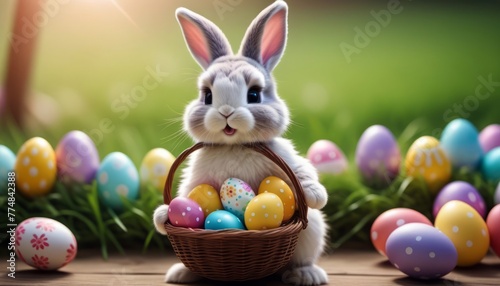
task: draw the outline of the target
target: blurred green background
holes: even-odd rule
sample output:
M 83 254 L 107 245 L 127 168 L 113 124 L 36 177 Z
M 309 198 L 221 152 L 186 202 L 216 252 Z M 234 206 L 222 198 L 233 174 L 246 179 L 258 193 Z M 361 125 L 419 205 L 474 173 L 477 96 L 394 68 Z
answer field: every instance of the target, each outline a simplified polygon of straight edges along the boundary
M 309 146 L 318 139 L 331 139 L 343 150 L 352 164 L 357 142 L 363 131 L 372 124 L 386 125 L 400 141 L 403 157 L 413 140 L 422 135 L 439 136 L 441 131 L 450 120 L 461 117 L 471 120 L 479 130 L 492 123 L 500 123 L 500 19 L 499 15 L 500 1 L 358 1 L 297 1 L 289 1 L 289 34 L 287 52 L 274 72 L 280 95 L 290 106 L 293 123 L 286 135 L 295 142 L 300 153 L 305 154 Z M 201 70 L 189 54 L 174 16 L 175 8 L 184 6 L 209 18 L 223 30 L 236 51 L 249 23 L 270 1 L 222 0 L 205 1 L 119 0 L 70 0 L 58 5 L 58 10 L 39 31 L 35 64 L 33 68 L 26 130 L 22 132 L 14 127 L 0 127 L 0 143 L 16 152 L 25 140 L 34 136 L 43 136 L 55 147 L 64 134 L 72 130 L 84 130 L 94 139 L 101 157 L 113 151 L 123 151 L 138 165 L 148 150 L 157 147 L 164 147 L 176 155 L 193 143 L 180 131 L 184 106 L 197 96 L 196 80 Z M 360 186 L 355 171 L 351 170 L 345 178 L 321 177 L 333 195 L 328 211 L 332 222 L 353 214 L 344 225 L 346 230 L 352 229 L 353 222 L 364 221 L 359 227 L 366 227 L 376 214 L 355 213 L 354 203 L 372 201 L 374 191 Z M 0 67 L 6 67 L 10 31 L 13 20 L 15 0 L 0 1 Z M 163 75 L 156 86 L 138 100 L 126 100 L 149 74 L 151 70 L 159 70 Z M 385 205 L 376 210 L 391 208 L 397 203 L 385 200 L 383 191 L 377 199 Z M 375 15 L 387 15 L 388 5 L 394 8 L 384 23 L 377 22 Z M 476 94 L 476 89 L 488 81 L 490 85 L 482 87 L 481 92 L 491 94 L 486 97 Z M 357 51 L 347 56 L 342 48 L 348 45 Z M 386 198 L 390 198 L 401 185 L 402 178 Z M 103 130 L 103 122 L 111 125 Z
M 289 1 L 289 39 L 286 53 L 274 74 L 279 85 L 279 94 L 289 105 L 294 123 L 286 135 L 295 141 L 301 153 L 305 153 L 309 145 L 317 139 L 325 138 L 335 141 L 351 158 L 361 133 L 371 124 L 384 124 L 398 137 L 412 121 L 419 120 L 419 133 L 437 136 L 450 119 L 458 116 L 468 118 L 480 129 L 488 124 L 500 121 L 498 109 L 500 105 L 500 22 L 498 1 L 466 3 L 444 2 L 435 5 L 428 1 L 400 1 L 397 14 L 392 14 L 389 23 L 370 39 L 368 44 L 346 58 L 340 46 L 343 42 L 355 47 L 356 27 L 363 31 L 374 19 L 373 13 L 387 9 L 388 1 L 350 3 L 346 1 Z M 42 136 L 55 145 L 67 131 L 78 129 L 92 133 L 102 157 L 113 150 L 125 151 L 138 164 L 146 151 L 161 145 L 176 154 L 192 143 L 176 132 L 181 128 L 180 119 L 184 106 L 196 96 L 196 79 L 201 70 L 187 51 L 174 15 L 176 7 L 184 6 L 204 15 L 221 27 L 236 50 L 247 27 L 255 15 L 272 1 L 194 1 L 72 0 L 59 5 L 59 10 L 40 30 L 32 81 L 30 101 L 29 127 L 24 137 Z M 15 0 L 0 1 L 0 66 L 5 66 Z M 158 69 L 167 74 L 158 85 L 140 100 L 128 103 L 122 99 L 131 93 L 136 86 L 140 86 L 149 69 Z M 498 83 L 490 98 L 468 102 L 462 115 L 454 111 L 445 116 L 446 111 L 464 103 L 469 96 L 476 97 L 475 90 L 480 83 L 478 77 L 489 78 Z M 16 152 L 22 142 L 16 142 L 10 132 L 1 131 L 0 142 Z M 96 130 L 105 117 L 112 121 L 114 131 L 100 136 Z

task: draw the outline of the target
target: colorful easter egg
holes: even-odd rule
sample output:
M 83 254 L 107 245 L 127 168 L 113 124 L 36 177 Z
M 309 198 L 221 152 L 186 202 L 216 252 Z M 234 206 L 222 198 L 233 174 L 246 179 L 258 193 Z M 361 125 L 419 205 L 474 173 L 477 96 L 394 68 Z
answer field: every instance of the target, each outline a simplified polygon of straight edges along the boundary
M 500 205 L 495 205 L 490 211 L 488 215 L 486 223 L 489 231 L 490 239 L 490 244 L 491 248 L 496 254 L 496 255 L 500 257 Z
M 448 124 L 443 131 L 441 137 L 441 146 L 447 156 L 450 160 L 453 167 L 456 168 L 460 168 L 464 167 L 474 171 L 479 165 L 479 163 L 483 155 L 483 151 L 479 142 L 479 138 L 478 131 L 471 122 L 465 119 L 455 119 Z
M 184 197 L 176 197 L 170 202 L 169 207 L 168 214 L 168 218 L 170 222 L 173 226 L 185 227 L 190 228 L 202 228 L 204 223 L 205 218 L 204 213 L 201 207 L 194 201 L 188 198 Z
M 220 194 L 222 204 L 224 209 L 232 213 L 238 217 L 242 221 L 244 220 L 244 216 L 246 208 L 249 202 L 255 197 L 255 193 L 247 183 L 239 179 L 235 178 L 229 178 L 224 181 L 221 187 Z
M 486 153 L 496 147 L 500 147 L 500 124 L 492 124 L 483 129 L 479 135 L 479 141 L 484 153 Z
M 283 219 L 284 210 L 282 201 L 276 194 L 270 193 L 263 193 L 258 195 L 250 201 L 246 209 L 244 217 L 245 224 L 248 230 L 259 230 L 272 229 L 281 226 Z
M 68 264 L 75 258 L 77 251 L 77 242 L 72 232 L 63 224 L 53 219 L 41 217 L 35 217 L 24 220 L 17 226 L 15 234 L 16 238 L 16 251 L 17 257 L 27 264 L 40 270 L 56 270 Z
M 458 260 L 457 265 L 465 267 L 474 265 L 480 262 L 488 252 L 490 243 L 487 225 L 479 213 L 471 206 L 461 201 L 454 200 L 447 203 L 441 208 L 435 220 L 435 227 L 445 234 L 453 242 L 458 253 Z
M 296 203 L 294 194 L 289 186 L 281 179 L 277 177 L 273 176 L 269 176 L 262 181 L 259 186 L 258 194 L 267 193 L 267 192 L 276 194 L 281 200 L 284 208 L 284 212 L 283 221 L 287 221 L 292 218 L 293 214 L 295 213 L 296 207 Z
M 44 139 L 40 137 L 34 137 L 25 142 L 21 147 L 17 155 L 15 166 L 17 189 L 24 195 L 28 197 L 33 197 L 47 194 L 52 188 L 55 182 L 57 173 L 55 153 L 51 145 Z
M 475 187 L 470 184 L 470 183 L 462 181 L 455 181 L 448 184 L 439 192 L 434 201 L 433 210 L 433 214 L 435 218 L 443 205 L 450 201 L 454 200 L 458 200 L 466 203 L 473 207 L 484 219 L 487 211 L 485 201 Z
M 481 168 L 482 173 L 484 177 L 487 181 L 498 182 L 500 181 L 500 147 L 497 147 L 486 153 L 482 161 Z
M 415 222 L 427 224 L 433 226 L 429 219 L 422 214 L 412 209 L 406 208 L 395 208 L 386 211 L 379 215 L 372 224 L 370 232 L 370 236 L 372 243 L 379 253 L 386 256 L 386 243 L 387 239 L 392 232 L 396 229 L 406 224 Z
M 417 139 L 410 147 L 406 156 L 405 163 L 405 167 L 407 176 L 417 178 L 421 178 L 426 184 L 431 192 L 435 193 L 449 181 L 451 176 L 451 164 L 439 144 L 439 142 L 436 138 L 429 136 L 424 136 Z
M 243 224 L 238 217 L 231 213 L 225 210 L 216 210 L 207 216 L 204 223 L 205 229 L 215 230 L 230 229 L 239 229 L 244 230 L 245 228 Z
M 374 187 L 386 187 L 396 178 L 399 173 L 400 162 L 401 160 L 400 151 L 396 141 L 393 135 L 386 127 L 379 125 L 374 125 L 365 130 L 358 142 L 356 150 L 356 164 L 364 182 L 368 185 Z
M 14 171 L 14 167 L 16 159 L 16 156 L 8 147 L 1 145 L 0 146 L 0 194 L 5 194 L 7 193 L 8 179 L 8 173 Z
M 206 184 L 201 184 L 196 187 L 188 193 L 187 198 L 191 199 L 199 204 L 203 210 L 206 217 L 211 213 L 217 210 L 222 210 L 223 208 L 219 194 L 219 193 L 215 188 L 210 185 Z
M 310 146 L 307 153 L 307 157 L 312 164 L 317 170 L 319 173 L 332 174 L 338 174 L 342 173 L 347 169 L 348 165 L 347 159 L 342 151 L 338 148 L 336 144 L 328 140 L 318 140 Z
M 163 192 L 166 179 L 169 172 L 170 168 L 175 160 L 175 158 L 170 152 L 165 149 L 161 148 L 156 148 L 149 151 L 144 158 L 141 164 L 140 171 L 140 177 L 143 184 L 147 184 L 151 185 L 156 189 L 161 192 Z
M 100 163 L 98 152 L 94 143 L 90 137 L 81 131 L 71 131 L 63 137 L 57 146 L 55 151 L 58 171 L 58 177 L 62 182 L 69 183 L 73 182 L 89 184 L 94 180 Z
M 419 223 L 409 223 L 393 231 L 387 239 L 386 249 L 389 260 L 395 267 L 407 275 L 414 278 L 427 280 L 441 277 L 447 274 L 453 270 L 457 264 L 458 255 L 454 245 L 448 237 L 438 230 L 430 225 Z
M 97 188 L 100 201 L 106 206 L 110 207 L 115 210 L 119 211 L 123 209 L 123 199 L 131 201 L 136 200 L 139 194 L 139 176 L 136 168 L 128 156 L 120 152 L 114 152 L 107 155 L 103 160 L 97 172 Z

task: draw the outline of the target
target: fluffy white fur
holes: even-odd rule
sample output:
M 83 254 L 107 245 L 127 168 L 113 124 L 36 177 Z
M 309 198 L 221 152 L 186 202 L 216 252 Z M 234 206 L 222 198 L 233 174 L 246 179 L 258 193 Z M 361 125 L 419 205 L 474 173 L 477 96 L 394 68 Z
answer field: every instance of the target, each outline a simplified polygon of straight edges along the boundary
M 292 185 L 283 171 L 267 158 L 240 144 L 244 143 L 263 142 L 284 159 L 294 172 L 304 189 L 308 211 L 308 227 L 300 233 L 297 248 L 289 264 L 280 271 L 282 279 L 285 283 L 297 285 L 320 285 L 328 282 L 328 277 L 324 270 L 315 264 L 324 249 L 327 226 L 320 210 L 327 202 L 327 192 L 319 182 L 316 170 L 306 159 L 298 155 L 292 143 L 288 140 L 280 137 L 289 124 L 289 113 L 285 104 L 276 94 L 275 85 L 270 73 L 281 57 L 286 41 L 286 25 L 287 5 L 282 1 L 276 1 L 262 12 L 251 24 L 243 41 L 240 55 L 233 55 L 224 35 L 213 23 L 199 15 L 183 8 L 178 9 L 177 14 L 188 46 L 193 56 L 204 70 L 199 79 L 200 98 L 187 105 L 184 116 L 184 128 L 194 140 L 214 144 L 197 151 L 191 155 L 179 186 L 178 196 L 186 196 L 197 185 L 207 183 L 218 189 L 227 178 L 234 177 L 241 179 L 257 190 L 260 182 L 266 177 L 272 175 L 282 178 Z M 165 278 L 168 283 L 190 283 L 201 279 L 179 262 L 168 270 Z M 168 218 L 168 205 L 161 205 L 154 211 L 154 223 L 158 232 L 166 234 L 164 224 Z M 256 86 L 260 89 L 262 99 L 261 103 L 247 102 L 247 92 Z M 211 103 L 204 102 L 203 91 L 209 88 L 214 96 Z M 237 130 L 232 134 L 225 133 L 224 128 L 231 128 Z

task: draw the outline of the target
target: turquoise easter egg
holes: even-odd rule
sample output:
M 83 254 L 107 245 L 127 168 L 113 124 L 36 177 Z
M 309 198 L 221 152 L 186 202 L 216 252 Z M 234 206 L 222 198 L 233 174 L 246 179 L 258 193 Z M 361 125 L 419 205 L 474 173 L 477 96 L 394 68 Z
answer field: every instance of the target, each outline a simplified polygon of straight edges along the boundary
M 483 151 L 479 141 L 479 133 L 472 123 L 465 119 L 460 118 L 452 121 L 446 126 L 442 133 L 440 143 L 442 148 L 451 162 L 454 168 L 460 168 L 465 167 L 471 170 L 474 170 L 478 168 L 483 155 Z
M 7 187 L 8 173 L 14 170 L 14 168 L 16 157 L 14 153 L 7 147 L 0 144 L 0 194 L 6 194 L 7 192 Z
M 500 147 L 497 147 L 486 153 L 482 161 L 481 170 L 483 175 L 486 180 L 495 182 L 499 182 L 500 180 Z
M 237 216 L 228 211 L 224 210 L 216 210 L 208 215 L 204 222 L 205 229 L 215 230 L 228 229 L 239 229 L 244 230 L 245 228 L 243 224 Z
M 137 199 L 139 192 L 139 175 L 137 170 L 132 161 L 124 154 L 120 152 L 114 152 L 107 155 L 102 161 L 97 173 L 97 187 L 99 199 L 103 205 L 107 206 L 117 211 L 123 210 L 123 199 L 131 201 Z

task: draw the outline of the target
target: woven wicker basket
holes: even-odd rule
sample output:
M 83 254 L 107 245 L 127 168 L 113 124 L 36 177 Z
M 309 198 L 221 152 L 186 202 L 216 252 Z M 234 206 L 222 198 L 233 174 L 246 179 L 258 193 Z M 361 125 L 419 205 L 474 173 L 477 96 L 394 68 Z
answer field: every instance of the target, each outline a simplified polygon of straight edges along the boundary
M 177 256 L 192 272 L 209 279 L 221 281 L 245 281 L 259 279 L 274 274 L 288 263 L 296 248 L 299 232 L 307 226 L 307 207 L 301 185 L 290 167 L 277 155 L 264 144 L 259 143 L 244 146 L 262 154 L 279 166 L 288 176 L 293 185 L 298 206 L 298 210 L 289 222 L 277 228 L 268 230 L 237 230 L 233 229 L 221 230 L 210 230 L 176 227 L 166 221 L 165 227 L 172 246 Z M 181 163 L 193 152 L 203 147 L 204 143 L 197 143 L 180 154 L 171 167 L 166 182 L 164 190 L 164 204 L 170 204 L 172 197 L 172 185 L 175 172 Z

